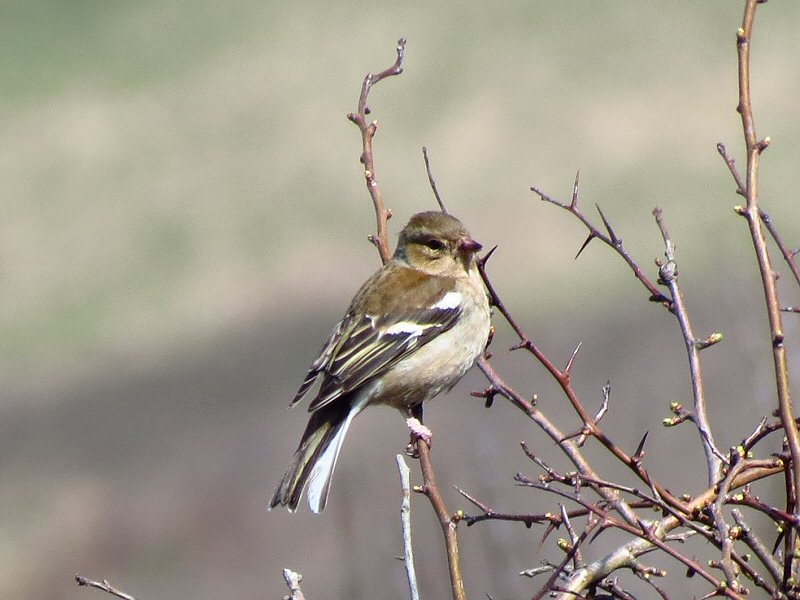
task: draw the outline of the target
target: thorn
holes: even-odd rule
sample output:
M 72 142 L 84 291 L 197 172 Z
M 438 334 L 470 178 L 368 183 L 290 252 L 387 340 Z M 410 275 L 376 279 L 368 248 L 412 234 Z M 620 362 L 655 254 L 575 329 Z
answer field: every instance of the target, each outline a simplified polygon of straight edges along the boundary
M 575 179 L 573 187 L 573 192 L 570 207 L 571 210 L 575 210 L 577 208 L 578 194 L 579 185 L 580 177 L 580 169 L 576 173 Z
M 590 233 L 586 240 L 584 242 L 575 256 L 573 260 L 577 260 L 577 259 L 583 251 L 594 238 L 596 237 L 594 233 Z
M 496 245 L 489 250 L 488 250 L 484 256 L 479 258 L 478 262 L 481 267 L 484 267 L 487 262 L 489 259 L 497 249 L 499 245 Z
M 544 532 L 541 539 L 539 545 L 540 550 L 549 536 L 557 527 L 557 526 L 551 522 L 550 522 Z
M 649 432 L 650 431 L 646 431 L 643 436 L 634 454 L 633 459 L 636 461 L 637 465 L 640 463 L 644 456 L 644 448 Z
M 606 530 L 602 527 L 600 527 L 589 540 L 589 543 L 593 543 L 601 533 L 602 533 Z
M 582 345 L 582 341 L 577 344 L 563 372 L 563 373 L 568 374 L 571 369 L 575 359 Z
M 599 205 L 600 204 L 596 204 L 597 211 L 600 215 L 602 220 L 611 240 L 615 246 L 620 246 L 622 241 L 618 238 Z

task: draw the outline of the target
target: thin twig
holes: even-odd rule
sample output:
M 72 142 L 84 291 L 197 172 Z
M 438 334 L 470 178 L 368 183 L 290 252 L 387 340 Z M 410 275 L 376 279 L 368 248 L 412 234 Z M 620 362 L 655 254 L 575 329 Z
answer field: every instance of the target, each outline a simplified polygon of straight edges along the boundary
M 775 276 L 765 238 L 758 195 L 758 176 L 761 153 L 769 146 L 769 137 L 759 139 L 756 133 L 751 98 L 750 58 L 753 23 L 759 0 L 747 0 L 741 27 L 737 32 L 739 103 L 737 109 L 741 116 L 747 156 L 745 187 L 746 207 L 738 207 L 737 212 L 745 218 L 748 224 L 762 282 L 770 329 L 779 413 L 786 433 L 786 437 L 792 460 L 792 488 L 800 491 L 800 433 L 796 424 L 791 398 L 787 358 L 781 312 Z M 793 573 L 792 561 L 797 549 L 795 532 L 791 528 L 786 535 L 785 559 L 787 566 L 785 573 Z M 797 512 L 796 498 L 792 498 L 791 512 Z
M 369 112 L 367 100 L 371 87 L 387 77 L 399 75 L 402 71 L 406 40 L 402 37 L 397 44 L 397 58 L 394 64 L 378 74 L 368 74 L 363 81 L 357 112 L 348 114 L 348 119 L 358 126 L 362 134 L 363 151 L 360 160 L 364 166 L 364 172 L 368 190 L 372 199 L 377 221 L 377 234 L 369 237 L 377 248 L 382 261 L 385 265 L 391 258 L 388 241 L 387 222 L 392 213 L 385 208 L 375 174 L 372 140 L 377 129 L 377 121 L 367 122 L 366 116 Z M 438 487 L 430 457 L 430 446 L 423 440 L 418 440 L 417 447 L 424 483 L 421 489 L 429 499 L 443 528 L 454 600 L 466 600 L 461 572 L 455 527 L 456 521 L 449 515 Z
M 290 569 L 286 568 L 283 571 L 283 576 L 286 583 L 290 590 L 289 600 L 305 600 L 304 595 L 300 587 L 300 583 L 302 580 L 302 575 Z
M 448 512 L 443 498 L 437 484 L 435 475 L 430 458 L 430 448 L 428 442 L 420 438 L 417 443 L 420 464 L 424 482 L 420 490 L 427 496 L 434 510 L 441 527 L 445 541 L 453 600 L 466 600 L 466 594 L 463 583 L 456 527 L 458 521 Z
M 347 114 L 348 119 L 358 126 L 362 136 L 362 145 L 363 149 L 360 160 L 364 167 L 364 174 L 368 191 L 372 199 L 375 211 L 377 224 L 377 232 L 375 236 L 370 236 L 370 240 L 378 249 L 381 259 L 384 264 L 391 259 L 388 241 L 387 224 L 392 212 L 385 208 L 381 192 L 376 177 L 373 150 L 373 140 L 378 124 L 377 120 L 367 121 L 367 116 L 370 112 L 367 103 L 369 93 L 373 86 L 388 77 L 401 74 L 406 40 L 402 37 L 396 44 L 397 59 L 393 65 L 377 74 L 367 74 L 363 82 L 358 104 L 357 112 Z
M 610 452 L 648 485 L 652 484 L 650 477 L 637 458 L 626 453 L 607 436 L 595 420 L 591 418 L 573 389 L 571 382 L 571 373 L 567 370 L 561 371 L 554 364 L 533 342 L 509 312 L 488 276 L 485 269 L 486 261 L 491 254 L 491 250 L 477 265 L 490 296 L 490 301 L 506 320 L 521 340 L 515 347 L 528 349 L 558 383 L 582 421 L 583 428 L 577 435 L 585 434 L 594 436 Z M 580 453 L 579 448 L 576 444 L 567 444 L 569 436 L 565 436 L 527 400 L 510 388 L 489 364 L 484 355 L 475 362 L 496 390 L 519 407 L 552 437 L 557 430 L 560 437 L 552 439 L 559 444 L 576 466 L 583 473 L 594 472 Z M 619 497 L 613 494 L 605 499 L 615 503 L 625 519 L 632 523 L 635 522 L 635 516 Z M 667 501 L 676 505 L 681 504 L 663 487 L 653 484 Z M 568 365 L 573 364 L 571 359 Z
M 759 208 L 759 216 L 781 252 L 797 282 L 800 284 L 800 267 L 796 262 L 797 251 L 789 248 L 783 241 L 772 220 L 771 216 L 764 211 L 763 209 Z M 718 142 L 717 150 L 725 162 L 737 186 L 736 193 L 744 197 L 748 196 L 747 195 L 746 185 L 742 179 L 735 165 L 735 159 L 730 156 L 724 144 Z
M 483 355 L 475 363 L 501 395 L 508 399 L 519 408 L 541 428 L 561 449 L 581 473 L 596 477 L 595 471 L 574 442 L 570 439 L 541 412 L 534 407 L 530 402 L 508 385 L 489 363 Z M 619 494 L 612 490 L 597 490 L 604 499 L 615 507 L 623 518 L 632 523 L 636 523 L 636 515 Z
M 435 181 L 432 174 L 427 148 L 423 146 L 422 151 L 428 179 L 436 200 L 442 213 L 448 214 L 448 212 L 441 196 L 439 192 Z
M 800 266 L 798 266 L 796 259 L 797 251 L 791 249 L 785 245 L 772 220 L 769 214 L 760 209 L 759 214 L 764 225 L 770 233 L 772 237 L 782 254 L 798 284 L 800 284 Z
M 672 299 L 666 297 L 646 275 L 624 247 L 622 241 L 613 230 L 599 206 L 596 207 L 609 235 L 604 234 L 583 214 L 578 205 L 578 192 L 579 176 L 576 175 L 571 202 L 567 204 L 556 200 L 535 187 L 529 188 L 544 201 L 555 205 L 565 210 L 577 218 L 589 230 L 589 236 L 581 249 L 585 248 L 591 240 L 596 238 L 610 247 L 622 257 L 637 278 L 650 293 L 650 300 L 661 303 L 668 309 Z
M 88 579 L 78 574 L 75 575 L 75 580 L 78 586 L 84 586 L 96 588 L 124 600 L 136 600 L 133 596 L 119 590 L 114 587 L 105 579 L 101 582 Z
M 755 554 L 766 568 L 775 583 L 779 583 L 782 578 L 782 574 L 780 566 L 761 539 L 754 533 L 749 525 L 745 520 L 740 510 L 736 509 L 732 509 L 731 514 L 739 529 L 741 539 Z
M 673 300 L 670 309 L 678 320 L 683 337 L 688 357 L 694 404 L 694 421 L 699 431 L 706 457 L 708 485 L 713 485 L 719 476 L 721 466 L 725 461 L 715 444 L 707 414 L 700 356 L 700 345 L 693 332 L 678 281 L 678 274 L 674 251 L 675 248 L 663 219 L 662 210 L 655 207 L 653 214 L 664 241 L 666 262 L 659 265 L 660 282 L 668 286 Z
M 744 466 L 744 461 L 740 460 L 731 465 L 727 473 L 718 486 L 719 490 L 716 500 L 708 507 L 717 536 L 717 540 L 721 546 L 722 556 L 718 562 L 725 576 L 727 585 L 740 592 L 744 591 L 738 580 L 738 574 L 733 559 L 734 540 L 731 534 L 731 529 L 724 517 L 722 508 L 730 488 L 732 482 Z
M 419 592 L 415 570 L 411 534 L 410 497 L 410 471 L 402 455 L 397 453 L 396 460 L 400 476 L 402 494 L 401 511 L 401 520 L 403 544 L 403 560 L 408 581 L 411 600 L 419 600 Z

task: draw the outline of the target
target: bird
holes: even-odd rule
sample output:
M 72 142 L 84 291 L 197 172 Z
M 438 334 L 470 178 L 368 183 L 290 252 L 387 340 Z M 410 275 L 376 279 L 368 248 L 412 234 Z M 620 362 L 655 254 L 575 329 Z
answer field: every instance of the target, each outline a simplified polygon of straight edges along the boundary
M 472 238 L 459 220 L 444 212 L 429 211 L 413 215 L 401 232 L 392 258 L 366 281 L 355 295 L 345 314 L 322 345 L 305 378 L 289 406 L 297 405 L 321 377 L 319 389 L 309 406 L 310 418 L 289 466 L 269 504 L 270 509 L 282 505 L 295 512 L 305 489 L 311 512 L 318 513 L 325 509 L 336 462 L 352 419 L 370 405 L 388 405 L 404 412 L 413 434 L 429 439 L 430 432 L 420 422 L 422 403 L 452 388 L 469 369 L 486 347 L 490 329 L 490 308 L 487 293 L 477 267 L 477 253 L 483 247 Z

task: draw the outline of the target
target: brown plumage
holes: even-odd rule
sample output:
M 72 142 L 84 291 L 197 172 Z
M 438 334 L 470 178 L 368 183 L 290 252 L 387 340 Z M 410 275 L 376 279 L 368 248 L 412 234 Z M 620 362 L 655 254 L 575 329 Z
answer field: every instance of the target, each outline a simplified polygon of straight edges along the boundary
M 304 489 L 308 486 L 308 503 L 313 512 L 320 512 L 325 506 L 336 461 L 346 432 L 353 418 L 369 404 L 386 404 L 401 409 L 414 407 L 451 388 L 468 370 L 485 346 L 489 330 L 489 305 L 475 262 L 475 254 L 481 247 L 455 217 L 439 212 L 425 212 L 413 216 L 401 233 L 393 258 L 362 285 L 346 313 L 323 345 L 290 406 L 300 401 L 321 375 L 322 379 L 317 395 L 310 404 L 311 416 L 291 463 L 270 503 L 270 508 L 283 504 L 294 512 Z

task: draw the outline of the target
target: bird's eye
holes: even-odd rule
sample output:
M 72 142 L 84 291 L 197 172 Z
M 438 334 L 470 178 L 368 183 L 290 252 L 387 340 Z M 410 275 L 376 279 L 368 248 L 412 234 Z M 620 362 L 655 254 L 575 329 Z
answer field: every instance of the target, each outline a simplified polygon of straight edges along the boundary
M 430 249 L 436 251 L 442 250 L 444 247 L 444 243 L 438 239 L 433 238 L 426 241 L 425 245 Z

